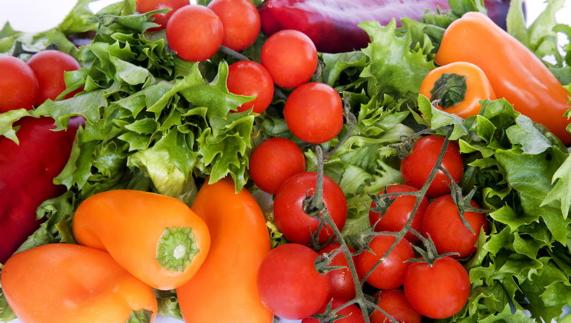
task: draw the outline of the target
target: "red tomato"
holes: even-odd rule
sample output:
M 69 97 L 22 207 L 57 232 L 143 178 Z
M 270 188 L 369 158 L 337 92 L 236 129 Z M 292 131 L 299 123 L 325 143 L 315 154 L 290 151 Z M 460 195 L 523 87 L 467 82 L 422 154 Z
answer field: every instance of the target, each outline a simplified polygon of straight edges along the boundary
M 154 21 L 161 26 L 154 28 L 150 29 L 150 31 L 157 31 L 162 29 L 166 27 L 168 21 L 177 9 L 189 4 L 189 0 L 136 0 L 136 10 L 141 13 L 145 13 L 151 11 L 161 9 L 170 9 L 170 11 L 166 13 L 162 14 L 154 14 L 153 17 Z
M 437 160 L 444 141 L 444 137 L 432 135 L 421 137 L 415 144 L 411 152 L 401 163 L 401 170 L 406 184 L 416 187 L 422 187 L 428 178 L 430 173 L 435 166 Z M 442 165 L 452 176 L 458 184 L 462 178 L 463 174 L 463 165 L 462 160 L 457 143 L 450 142 L 445 153 Z M 437 197 L 450 192 L 450 180 L 443 172 L 439 170 L 427 193 L 428 197 Z
M 450 195 L 446 195 L 438 198 L 432 201 L 426 210 L 423 222 L 423 232 L 432 239 L 439 253 L 458 252 L 460 259 L 472 255 L 476 250 L 476 244 L 480 231 L 486 224 L 486 217 L 481 213 L 465 212 L 464 216 L 475 233 L 471 233 L 463 224 L 454 201 Z M 471 201 L 472 206 L 476 208 L 479 206 L 473 201 Z
M 286 102 L 284 110 L 284 117 L 289 129 L 295 136 L 304 141 L 309 143 L 318 144 L 328 141 L 336 137 L 343 127 L 343 104 L 340 96 L 338 92 L 327 84 L 313 82 L 302 85 L 295 89 L 289 96 Z
M 380 289 L 392 289 L 397 288 L 402 285 L 409 264 L 407 260 L 415 256 L 412 248 L 407 239 L 402 239 L 394 249 L 383 261 L 368 278 L 367 281 L 370 285 Z M 369 244 L 369 250 L 365 251 L 357 256 L 356 266 L 360 277 L 364 277 L 387 251 L 395 240 L 394 236 L 376 236 Z
M 470 294 L 470 285 L 469 276 L 465 268 L 457 261 L 450 257 L 445 257 L 436 260 L 432 265 L 425 262 L 419 262 L 411 263 L 405 277 L 404 286 L 405 296 L 412 307 L 419 313 L 424 316 L 435 319 L 441 319 L 450 317 L 460 312 L 466 303 Z
M 374 226 L 375 231 L 383 231 L 398 232 L 404 227 L 410 216 L 416 202 L 416 198 L 413 196 L 402 196 L 395 198 L 391 198 L 392 202 L 383 214 L 374 210 L 378 205 L 373 201 L 371 205 L 371 210 L 369 214 L 370 225 Z M 419 233 L 422 232 L 422 222 L 425 211 L 428 204 L 426 198 L 423 198 L 412 222 L 412 228 L 418 231 Z M 399 184 L 389 186 L 383 193 L 413 192 L 418 191 L 418 189 L 408 185 Z M 409 232 L 405 237 L 412 242 L 418 241 L 418 238 L 413 234 Z
M 5 55 L 0 55 L 0 113 L 15 109 L 25 108 L 30 110 L 36 102 L 39 92 L 39 84 L 31 68 L 22 61 L 14 57 Z
M 267 39 L 262 48 L 261 57 L 262 64 L 267 68 L 276 84 L 284 88 L 294 88 L 309 81 L 316 70 L 318 61 L 316 48 L 310 38 L 301 32 L 293 30 L 283 30 L 274 34 Z
M 177 10 L 168 21 L 166 29 L 166 35 L 170 48 L 180 57 L 185 60 L 195 62 L 208 60 L 216 53 L 222 44 L 224 36 L 223 26 L 221 21 L 216 14 L 209 9 L 202 6 L 188 5 Z
M 421 315 L 414 311 L 401 290 L 384 290 L 379 293 L 379 299 L 378 297 L 377 305 L 399 322 L 410 323 L 421 323 Z M 379 311 L 374 311 L 370 317 L 372 323 L 391 323 L 391 320 Z
M 319 224 L 319 220 L 307 214 L 304 210 L 304 200 L 314 196 L 317 177 L 317 174 L 312 172 L 305 172 L 294 175 L 281 185 L 274 199 L 274 219 L 277 227 L 284 235 L 288 241 L 304 244 L 310 244 L 312 233 L 318 229 Z M 325 205 L 330 215 L 339 229 L 342 230 L 346 221 L 347 205 L 345 196 L 343 192 L 335 182 L 328 177 L 324 175 L 324 183 L 323 196 Z M 319 237 L 319 242 L 326 242 L 333 234 L 332 228 L 327 225 L 322 228 Z
M 258 286 L 262 302 L 275 314 L 285 319 L 301 319 L 316 314 L 330 299 L 331 288 L 328 274 L 320 274 L 316 269 L 314 263 L 319 254 L 305 246 L 297 244 L 285 244 L 272 249 L 263 261 L 258 272 Z
M 245 111 L 252 108 L 255 113 L 263 113 L 272 102 L 274 93 L 274 86 L 273 81 L 268 71 L 261 65 L 252 61 L 240 61 L 230 65 L 227 83 L 228 90 L 232 93 L 240 95 L 251 96 L 255 96 L 256 98 L 238 107 L 238 111 Z
M 337 300 L 342 300 L 344 301 L 349 300 L 355 297 L 355 287 L 350 270 L 349 269 L 347 258 L 341 253 L 339 253 L 331 260 L 330 265 L 333 266 L 343 266 L 343 269 L 337 269 L 329 272 L 332 288 L 332 297 Z M 330 253 L 340 247 L 339 243 L 332 243 L 320 250 L 320 254 Z
M 294 175 L 305 171 L 305 160 L 302 150 L 293 142 L 285 138 L 270 138 L 263 142 L 254 149 L 250 158 L 250 168 L 249 173 L 254 183 L 263 190 L 269 193 L 276 193 L 283 182 Z
M 28 64 L 33 71 L 39 83 L 39 88 L 38 105 L 48 99 L 55 100 L 58 95 L 66 89 L 64 74 L 67 71 L 79 70 L 80 66 L 75 58 L 63 52 L 54 50 L 45 50 L 33 55 Z M 71 93 L 66 96 L 66 98 L 73 96 L 75 93 Z
M 207 6 L 218 15 L 222 22 L 224 27 L 224 39 L 223 44 L 228 47 L 234 50 L 239 51 L 243 50 L 251 46 L 256 40 L 260 32 L 261 26 L 260 16 L 256 7 L 252 4 L 250 0 L 215 0 Z
M 357 305 L 351 305 L 341 310 L 337 313 L 340 318 L 332 321 L 332 322 L 337 323 L 365 323 L 362 312 Z M 319 320 L 314 318 L 304 318 L 301 323 L 319 323 Z M 334 300 L 332 306 L 333 309 L 337 308 L 345 303 L 342 301 Z

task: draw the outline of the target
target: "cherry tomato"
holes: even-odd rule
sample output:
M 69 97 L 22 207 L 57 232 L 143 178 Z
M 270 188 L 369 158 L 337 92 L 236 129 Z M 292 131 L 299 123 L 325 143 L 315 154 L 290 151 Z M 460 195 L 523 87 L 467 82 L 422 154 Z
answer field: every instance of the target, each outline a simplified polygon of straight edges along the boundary
M 319 219 L 307 214 L 304 209 L 304 201 L 314 195 L 316 186 L 317 174 L 312 172 L 305 172 L 294 175 L 281 185 L 274 199 L 274 219 L 277 227 L 284 235 L 288 241 L 304 244 L 310 244 L 312 234 L 319 228 Z M 323 200 L 330 215 L 339 229 L 342 230 L 346 221 L 347 205 L 345 196 L 343 192 L 335 182 L 328 177 L 324 176 Z M 332 228 L 326 224 L 321 230 L 319 237 L 319 242 L 326 242 L 333 234 Z
M 250 175 L 254 183 L 263 190 L 269 193 L 276 193 L 283 182 L 294 175 L 305 171 L 305 160 L 302 150 L 293 142 L 285 138 L 270 138 L 263 142 L 254 149 L 250 158 Z
M 208 60 L 216 53 L 222 44 L 224 36 L 223 26 L 221 21 L 216 14 L 206 7 L 193 5 L 188 5 L 177 10 L 168 21 L 166 29 L 166 35 L 170 48 L 180 57 L 185 60 L 195 62 Z
M 343 127 L 343 104 L 340 96 L 338 92 L 327 84 L 313 82 L 302 85 L 295 89 L 288 97 L 284 110 L 284 117 L 289 129 L 295 136 L 304 141 L 309 143 L 318 144 L 328 141 L 336 137 Z
M 365 323 L 362 312 L 357 305 L 351 305 L 341 310 L 337 313 L 340 318 L 333 320 L 332 323 Z M 312 317 L 303 319 L 301 323 L 317 323 L 321 322 L 317 319 Z M 344 302 L 337 300 L 333 300 L 332 308 L 335 309 L 344 304 Z
M 337 300 L 342 300 L 344 301 L 352 299 L 355 295 L 355 285 L 349 268 L 347 258 L 342 253 L 338 253 L 331 261 L 329 265 L 343 267 L 345 268 L 333 270 L 329 272 L 332 288 L 332 297 Z M 332 243 L 320 250 L 320 254 L 330 253 L 340 247 L 339 243 Z
M 234 50 L 239 51 L 243 50 L 251 46 L 256 40 L 260 32 L 261 26 L 260 16 L 257 9 L 250 0 L 215 0 L 207 6 L 218 15 L 224 26 L 224 39 L 223 44 L 228 47 Z
M 267 68 L 276 84 L 284 88 L 294 88 L 309 81 L 316 70 L 318 61 L 316 48 L 310 38 L 301 32 L 294 30 L 283 30 L 274 34 L 267 39 L 262 48 L 261 57 L 262 64 Z
M 39 92 L 39 84 L 31 68 L 22 61 L 14 57 L 5 55 L 0 55 L 0 113 L 15 109 L 25 108 L 30 110 L 36 102 Z
M 308 247 L 297 244 L 285 244 L 272 249 L 263 261 L 258 272 L 258 286 L 262 302 L 274 313 L 280 317 L 293 320 L 306 318 L 317 313 L 330 300 L 331 287 L 329 278 L 327 274 L 320 274 L 316 269 L 314 263 L 319 255 Z
M 404 277 L 409 264 L 407 260 L 414 257 L 414 253 L 409 241 L 403 238 L 394 249 L 382 262 L 369 277 L 366 281 L 371 285 L 380 289 L 392 289 L 397 288 L 403 284 Z M 365 251 L 357 256 L 356 266 L 360 277 L 364 277 L 387 251 L 395 240 L 394 236 L 376 236 L 369 244 L 369 250 Z
M 421 323 L 421 315 L 414 311 L 401 290 L 382 290 L 379 294 L 377 305 L 399 322 L 410 323 Z M 372 314 L 370 318 L 372 323 L 391 323 L 392 321 L 381 312 L 376 310 Z
M 446 195 L 433 200 L 428 207 L 425 213 L 423 224 L 423 232 L 432 239 L 439 253 L 455 252 L 459 253 L 459 257 L 462 258 L 472 255 L 476 250 L 476 244 L 480 231 L 486 224 L 486 218 L 482 213 L 464 212 L 464 216 L 467 221 L 475 233 L 473 233 L 463 224 L 454 201 L 450 195 Z M 473 207 L 478 208 L 478 205 L 474 201 L 470 201 Z
M 374 226 L 375 231 L 383 231 L 398 232 L 404 227 L 410 216 L 416 202 L 416 198 L 413 196 L 402 196 L 395 198 L 391 198 L 392 202 L 385 212 L 379 212 L 374 210 L 378 205 L 373 201 L 371 205 L 371 210 L 369 214 L 370 225 Z M 412 228 L 422 233 L 422 221 L 428 202 L 426 198 L 423 198 L 412 222 Z M 418 191 L 418 189 L 408 185 L 399 184 L 389 186 L 383 193 L 413 192 Z M 405 236 L 409 241 L 414 242 L 419 239 L 413 234 L 409 232 Z
M 39 83 L 39 88 L 38 105 L 48 99 L 55 100 L 59 94 L 65 90 L 66 86 L 64 76 L 64 72 L 69 71 L 77 70 L 81 67 L 75 58 L 63 52 L 54 50 L 45 50 L 33 55 L 28 64 L 33 71 Z M 73 96 L 75 93 L 71 93 L 66 96 L 66 98 Z
M 435 319 L 441 319 L 450 317 L 458 313 L 463 308 L 467 301 L 470 294 L 470 285 L 469 276 L 465 268 L 456 260 L 450 257 L 445 257 L 436 260 L 432 265 L 425 262 L 419 262 L 411 263 L 406 274 L 404 285 L 404 292 L 407 299 L 411 306 L 419 313 L 424 316 Z
M 422 187 L 428 178 L 430 173 L 435 166 L 441 149 L 444 142 L 444 137 L 432 135 L 421 137 L 415 144 L 411 152 L 401 163 L 401 170 L 406 184 L 416 187 Z M 463 165 L 462 160 L 457 143 L 450 142 L 447 148 L 441 165 L 449 172 L 457 183 L 462 179 L 463 173 Z M 428 197 L 437 197 L 446 194 L 450 192 L 450 180 L 443 171 L 439 170 L 427 193 Z
M 141 13 L 145 13 L 151 11 L 161 9 L 170 9 L 170 11 L 166 13 L 162 14 L 154 14 L 153 16 L 154 22 L 161 26 L 155 28 L 151 28 L 150 31 L 157 31 L 165 28 L 169 19 L 174 13 L 178 9 L 186 5 L 189 5 L 189 0 L 136 0 L 136 10 Z
M 240 61 L 230 65 L 227 83 L 228 89 L 231 93 L 248 96 L 255 96 L 256 98 L 238 107 L 238 111 L 245 111 L 252 108 L 254 113 L 263 113 L 268 107 L 272 101 L 274 93 L 274 86 L 273 81 L 268 71 L 261 65 L 252 61 Z

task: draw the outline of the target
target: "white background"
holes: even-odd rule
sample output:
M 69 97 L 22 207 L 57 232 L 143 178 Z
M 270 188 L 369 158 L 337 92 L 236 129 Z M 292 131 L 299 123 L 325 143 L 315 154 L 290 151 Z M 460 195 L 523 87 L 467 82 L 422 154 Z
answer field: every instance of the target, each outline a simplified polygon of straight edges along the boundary
M 0 28 L 7 20 L 11 23 L 14 29 L 27 32 L 38 32 L 46 30 L 56 26 L 73 6 L 77 0 L 0 0 Z M 544 6 L 544 0 L 527 0 L 526 4 L 527 6 L 528 21 L 533 21 L 541 11 Z M 571 23 L 571 0 L 567 0 L 564 9 L 559 12 L 557 16 L 559 22 Z M 96 11 L 110 3 L 117 2 L 117 0 L 99 0 L 92 3 L 92 9 Z M 172 323 L 181 321 L 169 319 L 159 319 L 156 323 Z M 14 321 L 10 323 L 15 323 L 19 321 Z

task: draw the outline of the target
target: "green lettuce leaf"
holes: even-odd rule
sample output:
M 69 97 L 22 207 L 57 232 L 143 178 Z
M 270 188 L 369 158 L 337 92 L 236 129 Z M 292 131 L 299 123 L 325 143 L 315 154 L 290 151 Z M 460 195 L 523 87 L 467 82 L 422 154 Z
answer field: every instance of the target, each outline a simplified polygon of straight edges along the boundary
M 364 22 L 359 25 L 366 31 L 371 39 L 369 46 L 362 51 L 368 57 L 369 61 L 368 65 L 364 68 L 360 77 L 368 79 L 368 92 L 372 95 L 378 92 L 386 94 L 415 98 L 421 83 L 427 73 L 434 68 L 434 64 L 428 57 L 422 48 L 413 48 L 412 37 L 410 33 L 401 34 L 397 33 L 396 22 L 392 20 L 388 25 L 382 26 L 377 22 Z

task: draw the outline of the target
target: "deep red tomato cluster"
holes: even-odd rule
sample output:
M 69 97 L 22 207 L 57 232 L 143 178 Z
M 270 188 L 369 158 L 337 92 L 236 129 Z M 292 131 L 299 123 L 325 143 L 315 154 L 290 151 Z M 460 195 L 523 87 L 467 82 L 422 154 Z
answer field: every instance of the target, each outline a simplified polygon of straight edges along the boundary
M 420 322 L 421 315 L 435 319 L 447 318 L 459 312 L 467 302 L 470 292 L 470 281 L 466 270 L 456 258 L 464 258 L 472 255 L 476 250 L 476 242 L 480 231 L 487 226 L 484 214 L 472 212 L 464 212 L 464 217 L 474 232 L 471 232 L 463 223 L 450 192 L 451 177 L 457 184 L 463 177 L 463 163 L 456 143 L 450 142 L 444 153 L 441 166 L 427 191 L 427 196 L 434 199 L 429 202 L 425 198 L 421 201 L 411 222 L 411 227 L 433 241 L 438 253 L 456 253 L 455 257 L 441 257 L 429 262 L 425 261 L 403 264 L 394 258 L 415 255 L 401 245 L 419 241 L 418 237 L 408 233 L 405 238 L 370 276 L 366 281 L 371 285 L 384 290 L 379 293 L 377 304 L 389 314 L 399 321 L 412 322 Z M 444 143 L 444 137 L 429 135 L 417 140 L 410 153 L 401 163 L 401 172 L 406 184 L 388 186 L 382 193 L 417 192 L 426 182 L 435 166 Z M 410 195 L 386 196 L 379 205 L 373 201 L 369 216 L 371 224 L 376 231 L 397 232 L 403 229 L 410 217 L 416 203 L 416 197 Z M 372 263 L 377 262 L 394 240 L 393 236 L 379 236 L 374 238 L 369 246 L 374 253 L 366 252 L 360 254 L 357 260 L 358 268 L 369 270 Z M 389 322 L 382 312 L 376 311 L 371 316 L 372 322 Z M 388 274 L 386 268 L 392 266 L 393 274 L 390 278 L 378 279 Z M 397 264 L 408 267 L 399 271 Z M 477 204 L 471 200 L 471 207 L 478 208 Z M 403 286 L 404 293 L 396 288 Z
M 274 83 L 285 90 L 293 89 L 286 102 L 284 110 L 284 117 L 288 127 L 294 136 L 308 143 L 319 144 L 335 138 L 340 132 L 343 126 L 343 104 L 339 93 L 327 84 L 319 83 L 308 83 L 312 78 L 317 68 L 318 62 L 317 50 L 310 38 L 303 33 L 295 30 L 284 30 L 271 35 L 262 46 L 260 63 L 249 61 L 239 61 L 230 66 L 227 85 L 229 91 L 235 94 L 255 97 L 251 100 L 239 107 L 238 111 L 252 110 L 257 113 L 263 113 L 272 102 L 274 94 Z M 142 12 L 168 8 L 172 10 L 165 14 L 156 14 L 152 16 L 160 26 L 150 31 L 166 28 L 166 36 L 170 48 L 182 59 L 195 62 L 206 61 L 212 57 L 224 46 L 235 51 L 242 51 L 253 45 L 260 34 L 261 24 L 257 8 L 248 0 L 215 0 L 206 7 L 197 5 L 189 5 L 187 1 L 177 0 L 137 0 L 137 9 Z
M 15 109 L 30 109 L 42 103 L 48 99 L 55 100 L 66 88 L 64 76 L 64 72 L 80 69 L 79 63 L 71 56 L 65 53 L 54 50 L 45 50 L 34 55 L 27 63 L 21 60 L 11 56 L 0 56 L 0 94 L 0 113 Z M 74 94 L 70 93 L 67 97 Z

